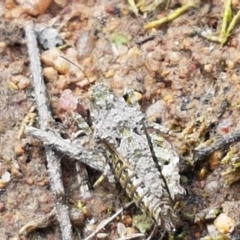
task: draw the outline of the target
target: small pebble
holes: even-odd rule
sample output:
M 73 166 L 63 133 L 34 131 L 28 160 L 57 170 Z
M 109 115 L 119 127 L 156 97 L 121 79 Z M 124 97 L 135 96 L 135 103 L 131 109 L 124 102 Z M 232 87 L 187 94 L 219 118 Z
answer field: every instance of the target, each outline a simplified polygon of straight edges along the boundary
M 69 73 L 70 69 L 70 63 L 64 59 L 59 57 L 54 63 L 53 61 L 53 65 L 57 71 L 61 74 L 65 74 L 64 75 L 68 73 Z
M 234 82 L 237 82 L 239 78 L 237 74 L 235 73 L 234 72 L 231 76 L 231 80 Z
M 30 79 L 23 76 L 19 79 L 18 85 L 17 83 L 18 89 L 22 90 L 26 88 L 30 85 Z
M 18 0 L 18 2 L 23 8 L 25 12 L 31 15 L 36 16 L 36 15 L 44 13 L 49 6 L 51 2 L 51 0 Z
M 61 46 L 64 44 L 63 40 L 62 40 L 60 35 L 57 29 L 51 28 L 52 27 L 47 27 L 37 32 L 37 34 L 38 40 L 44 50 L 49 49 Z
M 46 65 L 48 66 L 52 66 L 54 68 L 60 73 L 65 75 L 65 74 L 69 73 L 70 69 L 70 64 L 68 61 L 61 57 L 62 53 L 59 49 L 55 48 L 52 48 L 42 53 L 41 58 L 42 62 Z
M 115 14 L 115 6 L 112 4 L 110 3 L 106 5 L 105 10 L 107 13 L 111 14 Z
M 6 184 L 4 183 L 2 179 L 0 179 L 0 189 L 5 188 Z
M 57 69 L 55 69 L 52 67 L 45 67 L 43 70 L 43 74 L 47 81 L 48 82 L 56 82 L 58 78 L 58 74 L 56 70 Z
M 41 56 L 41 60 L 44 61 L 42 62 L 48 66 L 52 66 L 54 62 L 55 61 L 60 57 L 61 53 L 61 51 L 60 50 L 56 48 L 53 48 L 49 50 L 43 52 Z
M 231 60 L 226 60 L 226 64 L 229 69 L 234 69 L 235 65 L 235 63 Z
M 2 178 L 3 183 L 8 183 L 11 179 L 11 175 L 7 170 L 4 174 L 3 172 L 1 179 Z
M 58 6 L 62 8 L 62 7 L 66 6 L 66 5 L 68 1 L 66 0 L 54 0 L 54 1 Z
M 98 233 L 97 235 L 97 239 L 102 239 L 103 240 L 108 239 L 108 234 L 106 233 Z
M 230 233 L 233 229 L 236 223 L 234 219 L 230 218 L 230 217 L 223 213 L 222 213 L 214 220 L 214 224 L 218 231 L 221 233 L 225 234 Z
M 38 185 L 42 187 L 46 185 L 47 184 L 43 181 L 39 182 Z
M 204 66 L 204 70 L 209 73 L 211 73 L 213 69 L 213 68 L 212 64 L 205 64 Z
M 169 57 L 172 62 L 174 63 L 178 63 L 180 61 L 181 57 L 182 56 L 178 53 L 180 52 L 171 52 Z
M 1 41 L 0 44 L 0 53 L 4 52 L 6 50 L 7 44 L 5 42 Z
M 21 145 L 22 144 L 17 144 L 14 149 L 16 154 L 17 155 L 21 155 L 25 152 Z
M 22 175 L 18 169 L 14 167 L 11 168 L 11 172 L 13 176 L 13 177 L 17 177 Z
M 29 185 L 33 185 L 34 182 L 32 178 L 28 178 L 27 180 L 26 178 L 26 183 Z
M 207 228 L 209 235 L 213 236 L 217 236 L 218 234 L 218 232 L 215 226 L 213 225 L 215 224 L 207 224 Z
M 16 88 L 22 90 L 28 87 L 30 83 L 30 79 L 22 75 L 15 75 L 17 76 L 12 76 L 10 82 L 9 80 L 9 85 L 10 83 L 13 88 L 14 88 L 14 84 Z
M 71 112 L 76 110 L 78 105 L 78 101 L 77 97 L 75 97 L 70 89 L 67 89 L 63 91 L 59 99 L 59 109 L 64 110 L 62 111 L 67 111 Z

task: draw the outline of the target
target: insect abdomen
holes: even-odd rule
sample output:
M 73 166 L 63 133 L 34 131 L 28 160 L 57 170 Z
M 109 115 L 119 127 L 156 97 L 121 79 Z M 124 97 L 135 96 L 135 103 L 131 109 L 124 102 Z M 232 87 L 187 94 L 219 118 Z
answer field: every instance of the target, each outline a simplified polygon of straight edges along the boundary
M 113 168 L 118 179 L 121 185 L 126 191 L 129 197 L 134 200 L 135 204 L 147 215 L 153 217 L 159 226 L 161 226 L 168 231 L 171 232 L 174 230 L 174 221 L 176 220 L 176 216 L 174 212 L 172 207 L 168 204 L 168 199 L 160 198 L 151 193 L 144 183 L 142 179 L 138 177 L 137 173 L 127 164 L 116 156 L 112 158 L 112 162 Z

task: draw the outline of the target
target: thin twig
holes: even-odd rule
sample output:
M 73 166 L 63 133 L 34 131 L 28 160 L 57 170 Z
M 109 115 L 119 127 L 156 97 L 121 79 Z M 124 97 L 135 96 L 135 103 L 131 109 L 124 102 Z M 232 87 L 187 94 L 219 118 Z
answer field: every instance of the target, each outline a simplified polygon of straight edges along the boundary
M 30 60 L 30 67 L 32 75 L 33 81 L 32 83 L 34 88 L 36 99 L 36 103 L 39 116 L 39 122 L 40 126 L 43 130 L 47 129 L 50 121 L 52 119 L 51 114 L 48 108 L 45 85 L 43 79 L 38 47 L 35 34 L 33 22 L 30 22 L 25 25 L 25 29 L 28 51 L 29 56 Z M 46 146 L 46 158 L 50 180 L 51 188 L 53 190 L 55 197 L 55 203 L 57 219 L 60 225 L 61 233 L 63 240 L 70 240 L 73 238 L 72 231 L 72 226 L 70 221 L 69 212 L 68 206 L 64 203 L 64 189 L 62 181 L 60 161 L 55 154 L 55 153 L 50 146 Z
M 87 75 L 80 67 L 81 66 L 79 66 L 65 57 L 63 56 L 59 56 L 64 59 L 73 65 L 81 71 L 84 75 L 88 81 L 89 84 L 91 84 L 91 83 Z
M 124 209 L 128 208 L 130 206 L 135 202 L 132 201 L 130 202 L 120 209 L 113 215 L 109 218 L 107 219 L 103 222 L 98 225 L 95 231 L 90 234 L 86 239 L 85 237 L 85 240 L 89 240 L 93 238 L 100 230 L 104 228 L 110 223 L 118 216 L 122 213 Z
M 194 161 L 195 163 L 203 160 L 210 156 L 212 153 L 221 149 L 228 147 L 232 144 L 238 141 L 240 141 L 240 130 L 239 130 L 234 133 L 231 133 L 227 135 L 221 139 L 207 147 L 202 148 L 195 151 Z

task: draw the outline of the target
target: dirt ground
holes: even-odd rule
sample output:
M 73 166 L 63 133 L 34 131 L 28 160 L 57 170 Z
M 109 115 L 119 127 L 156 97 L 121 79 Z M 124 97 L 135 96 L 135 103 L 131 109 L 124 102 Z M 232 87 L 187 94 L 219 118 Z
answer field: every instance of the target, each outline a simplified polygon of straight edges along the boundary
M 226 135 L 236 133 L 240 126 L 238 120 L 239 113 L 240 67 L 240 36 L 239 23 L 234 29 L 226 44 L 222 46 L 204 38 L 200 33 L 207 32 L 218 33 L 221 25 L 224 8 L 224 1 L 202 1 L 199 7 L 191 9 L 173 21 L 157 29 L 144 30 L 144 25 L 157 18 L 164 17 L 170 11 L 182 6 L 173 0 L 168 9 L 156 9 L 152 12 L 136 15 L 131 11 L 127 1 L 111 0 L 93 1 L 69 0 L 65 5 L 63 1 L 53 1 L 49 7 L 37 14 L 24 8 L 24 1 L 19 1 L 23 5 L 8 1 L 0 1 L 0 52 L 1 56 L 0 125 L 0 240 L 13 239 L 61 239 L 58 224 L 53 224 L 46 228 L 38 228 L 27 235 L 18 233 L 24 225 L 37 218 L 48 214 L 54 208 L 54 196 L 51 190 L 43 146 L 40 142 L 23 134 L 19 135 L 25 117 L 35 104 L 35 99 L 25 37 L 23 27 L 26 20 L 33 19 L 39 28 L 54 27 L 64 41 L 65 47 L 58 49 L 54 48 L 46 49 L 40 44 L 42 67 L 52 113 L 57 123 L 65 128 L 66 135 L 70 136 L 76 129 L 67 122 L 66 109 L 58 98 L 63 98 L 68 88 L 85 111 L 89 109 L 91 86 L 100 82 L 106 82 L 120 97 L 129 89 L 133 89 L 141 93 L 141 103 L 142 109 L 150 120 L 156 120 L 171 130 L 167 137 L 181 158 L 181 173 L 186 194 L 180 202 L 179 216 L 183 224 L 178 228 L 174 239 L 200 239 L 211 235 L 208 239 L 240 239 L 238 232 L 240 190 L 238 181 L 239 143 L 232 144 L 230 148 L 224 146 L 200 162 L 194 163 L 195 149 L 208 146 L 213 142 L 220 140 Z M 101 221 L 109 217 L 126 202 L 126 195 L 120 187 L 105 183 L 94 189 L 92 185 L 101 174 L 88 168 L 91 197 L 80 196 L 75 160 L 61 156 L 62 175 L 67 204 L 84 212 L 84 218 L 81 223 L 73 228 L 75 239 L 85 239 Z M 140 211 L 132 206 L 100 232 L 108 234 L 94 239 L 119 239 L 117 223 L 122 222 L 132 234 L 139 231 L 132 225 L 132 218 Z M 29 114 L 35 118 L 34 126 L 38 127 L 38 119 L 36 110 Z M 234 14 L 240 5 L 239 1 L 233 1 Z M 160 230 L 156 230 L 152 239 L 160 239 L 159 234 Z M 216 221 L 219 216 L 224 216 L 220 223 Z M 70 60 L 73 64 L 60 57 L 61 55 Z M 33 10 L 39 10 L 36 5 Z

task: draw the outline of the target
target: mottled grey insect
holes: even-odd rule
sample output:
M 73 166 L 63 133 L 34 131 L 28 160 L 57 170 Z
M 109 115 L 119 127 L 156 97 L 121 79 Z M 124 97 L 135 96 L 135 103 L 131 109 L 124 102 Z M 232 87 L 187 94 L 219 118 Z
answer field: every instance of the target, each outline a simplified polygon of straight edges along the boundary
M 179 184 L 179 177 L 177 164 L 179 160 L 172 148 L 170 144 L 163 139 L 159 137 L 150 136 L 146 131 L 147 123 L 143 114 L 140 110 L 135 107 L 128 105 L 123 98 L 120 98 L 115 95 L 102 83 L 93 87 L 93 98 L 91 112 L 93 118 L 94 130 L 94 137 L 100 139 L 105 144 L 112 154 L 110 159 L 110 163 L 114 172 L 122 186 L 126 191 L 129 197 L 133 199 L 138 207 L 155 219 L 158 225 L 170 232 L 174 229 L 177 218 L 173 208 L 173 202 L 175 195 L 184 193 L 183 189 Z
M 124 99 L 113 94 L 106 85 L 98 84 L 92 88 L 92 100 L 91 113 L 93 124 L 93 133 L 90 128 L 85 137 L 80 137 L 71 143 L 50 132 L 43 131 L 30 127 L 26 127 L 26 133 L 39 139 L 45 143 L 66 154 L 73 158 L 81 161 L 96 169 L 100 170 L 111 179 L 109 174 L 113 171 L 121 185 L 142 211 L 154 218 L 158 225 L 169 232 L 174 230 L 178 219 L 173 207 L 174 202 L 176 195 L 183 194 L 185 190 L 179 185 L 180 179 L 178 166 L 179 160 L 170 143 L 161 137 L 147 131 L 149 124 L 146 120 L 143 113 L 139 110 L 137 106 L 132 106 L 126 103 Z M 78 115 L 79 119 L 75 121 L 80 123 L 83 119 Z M 85 124 L 81 129 L 86 129 Z

